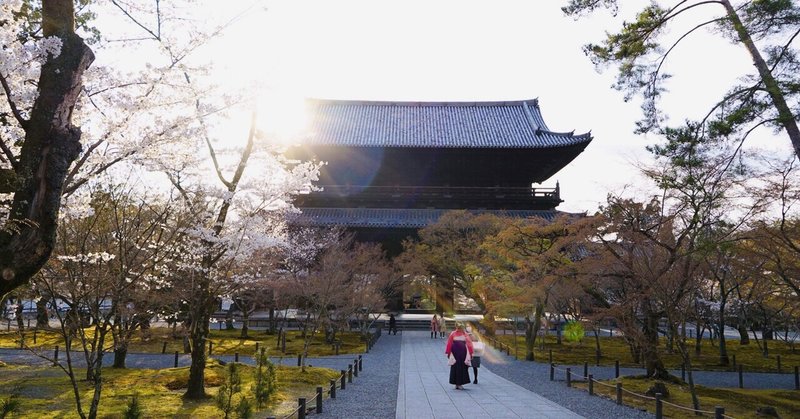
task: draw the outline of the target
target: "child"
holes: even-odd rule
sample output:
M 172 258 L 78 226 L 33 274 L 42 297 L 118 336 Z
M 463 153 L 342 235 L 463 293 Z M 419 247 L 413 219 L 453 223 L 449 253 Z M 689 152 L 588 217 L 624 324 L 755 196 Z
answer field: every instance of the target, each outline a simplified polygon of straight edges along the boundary
M 473 369 L 474 375 L 474 379 L 473 384 L 478 384 L 478 368 L 480 367 L 481 357 L 483 353 L 485 345 L 479 338 L 478 334 L 473 332 L 472 327 L 468 327 L 467 332 L 472 341 L 473 345 L 473 353 L 471 363 Z

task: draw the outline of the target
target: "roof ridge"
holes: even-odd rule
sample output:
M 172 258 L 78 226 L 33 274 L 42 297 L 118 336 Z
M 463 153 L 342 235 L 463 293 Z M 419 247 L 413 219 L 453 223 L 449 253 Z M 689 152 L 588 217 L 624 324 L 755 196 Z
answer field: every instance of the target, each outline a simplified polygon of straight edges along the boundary
M 328 105 L 352 105 L 375 106 L 429 106 L 433 107 L 452 106 L 525 106 L 529 103 L 538 108 L 538 98 L 517 100 L 495 101 L 389 101 L 371 100 L 349 99 L 333 99 L 311 98 L 306 98 L 306 102 L 311 104 Z

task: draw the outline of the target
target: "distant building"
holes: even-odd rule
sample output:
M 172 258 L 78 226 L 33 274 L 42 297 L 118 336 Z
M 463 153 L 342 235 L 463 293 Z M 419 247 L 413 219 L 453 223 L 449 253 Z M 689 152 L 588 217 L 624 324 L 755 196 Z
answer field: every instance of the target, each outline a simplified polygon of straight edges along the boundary
M 295 204 L 303 213 L 292 221 L 298 225 L 326 227 L 341 226 L 355 232 L 360 240 L 381 242 L 391 256 L 400 252 L 402 239 L 414 235 L 418 229 L 435 222 L 447 210 L 460 209 L 521 217 L 542 217 L 551 220 L 557 213 L 556 208 L 561 202 L 559 184 L 549 188 L 533 188 L 531 184 L 544 182 L 574 159 L 592 140 L 592 135 L 550 131 L 542 118 L 538 101 L 534 100 L 495 102 L 392 102 L 321 100 L 309 101 L 310 135 L 303 143 L 290 149 L 288 155 L 296 159 L 325 161 L 318 184 L 323 190 L 297 197 Z

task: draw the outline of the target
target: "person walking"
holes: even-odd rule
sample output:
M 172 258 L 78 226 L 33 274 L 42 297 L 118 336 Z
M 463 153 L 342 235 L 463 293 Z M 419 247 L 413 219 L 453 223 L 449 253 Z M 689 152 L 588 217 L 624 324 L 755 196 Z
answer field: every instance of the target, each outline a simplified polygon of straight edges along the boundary
M 436 314 L 434 313 L 433 317 L 432 317 L 430 325 L 431 331 L 431 338 L 433 339 L 438 337 L 438 332 L 439 322 Z
M 438 326 L 441 338 L 445 338 L 446 328 L 446 320 L 443 313 L 442 313 L 439 318 L 439 322 Z
M 474 373 L 474 377 L 473 384 L 478 384 L 478 368 L 480 367 L 481 359 L 485 346 L 484 342 L 481 341 L 477 333 L 472 329 L 474 328 L 468 326 L 466 330 L 469 336 L 472 341 L 473 347 L 473 355 L 471 361 L 471 365 Z
M 393 334 L 395 335 L 397 334 L 396 321 L 394 314 L 390 314 L 389 319 L 389 334 Z
M 469 368 L 473 351 L 473 345 L 469 335 L 465 332 L 463 323 L 458 322 L 454 331 L 449 336 L 446 344 L 445 351 L 450 369 L 449 383 L 455 385 L 455 390 L 462 390 L 464 384 L 470 383 Z

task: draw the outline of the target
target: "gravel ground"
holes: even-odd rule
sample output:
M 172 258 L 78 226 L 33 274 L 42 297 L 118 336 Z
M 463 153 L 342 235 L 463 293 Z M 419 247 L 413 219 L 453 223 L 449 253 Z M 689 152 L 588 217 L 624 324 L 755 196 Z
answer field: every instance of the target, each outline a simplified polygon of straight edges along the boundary
M 482 358 L 483 365 L 496 374 L 569 409 L 576 413 L 589 418 L 607 417 L 612 418 L 652 418 L 654 415 L 624 406 L 620 406 L 610 400 L 596 396 L 591 396 L 585 391 L 567 388 L 563 381 L 559 381 L 558 376 L 556 381 L 549 381 L 549 365 L 543 363 L 518 361 L 504 355 L 488 347 L 486 351 L 491 351 L 492 356 L 486 355 Z M 582 375 L 582 369 L 577 372 Z
M 337 390 L 337 399 L 326 399 L 323 404 L 323 414 L 311 416 L 317 418 L 394 418 L 396 413 L 400 358 L 401 336 L 384 334 L 369 353 L 363 355 L 363 370 L 353 383 L 347 385 L 345 390 Z

